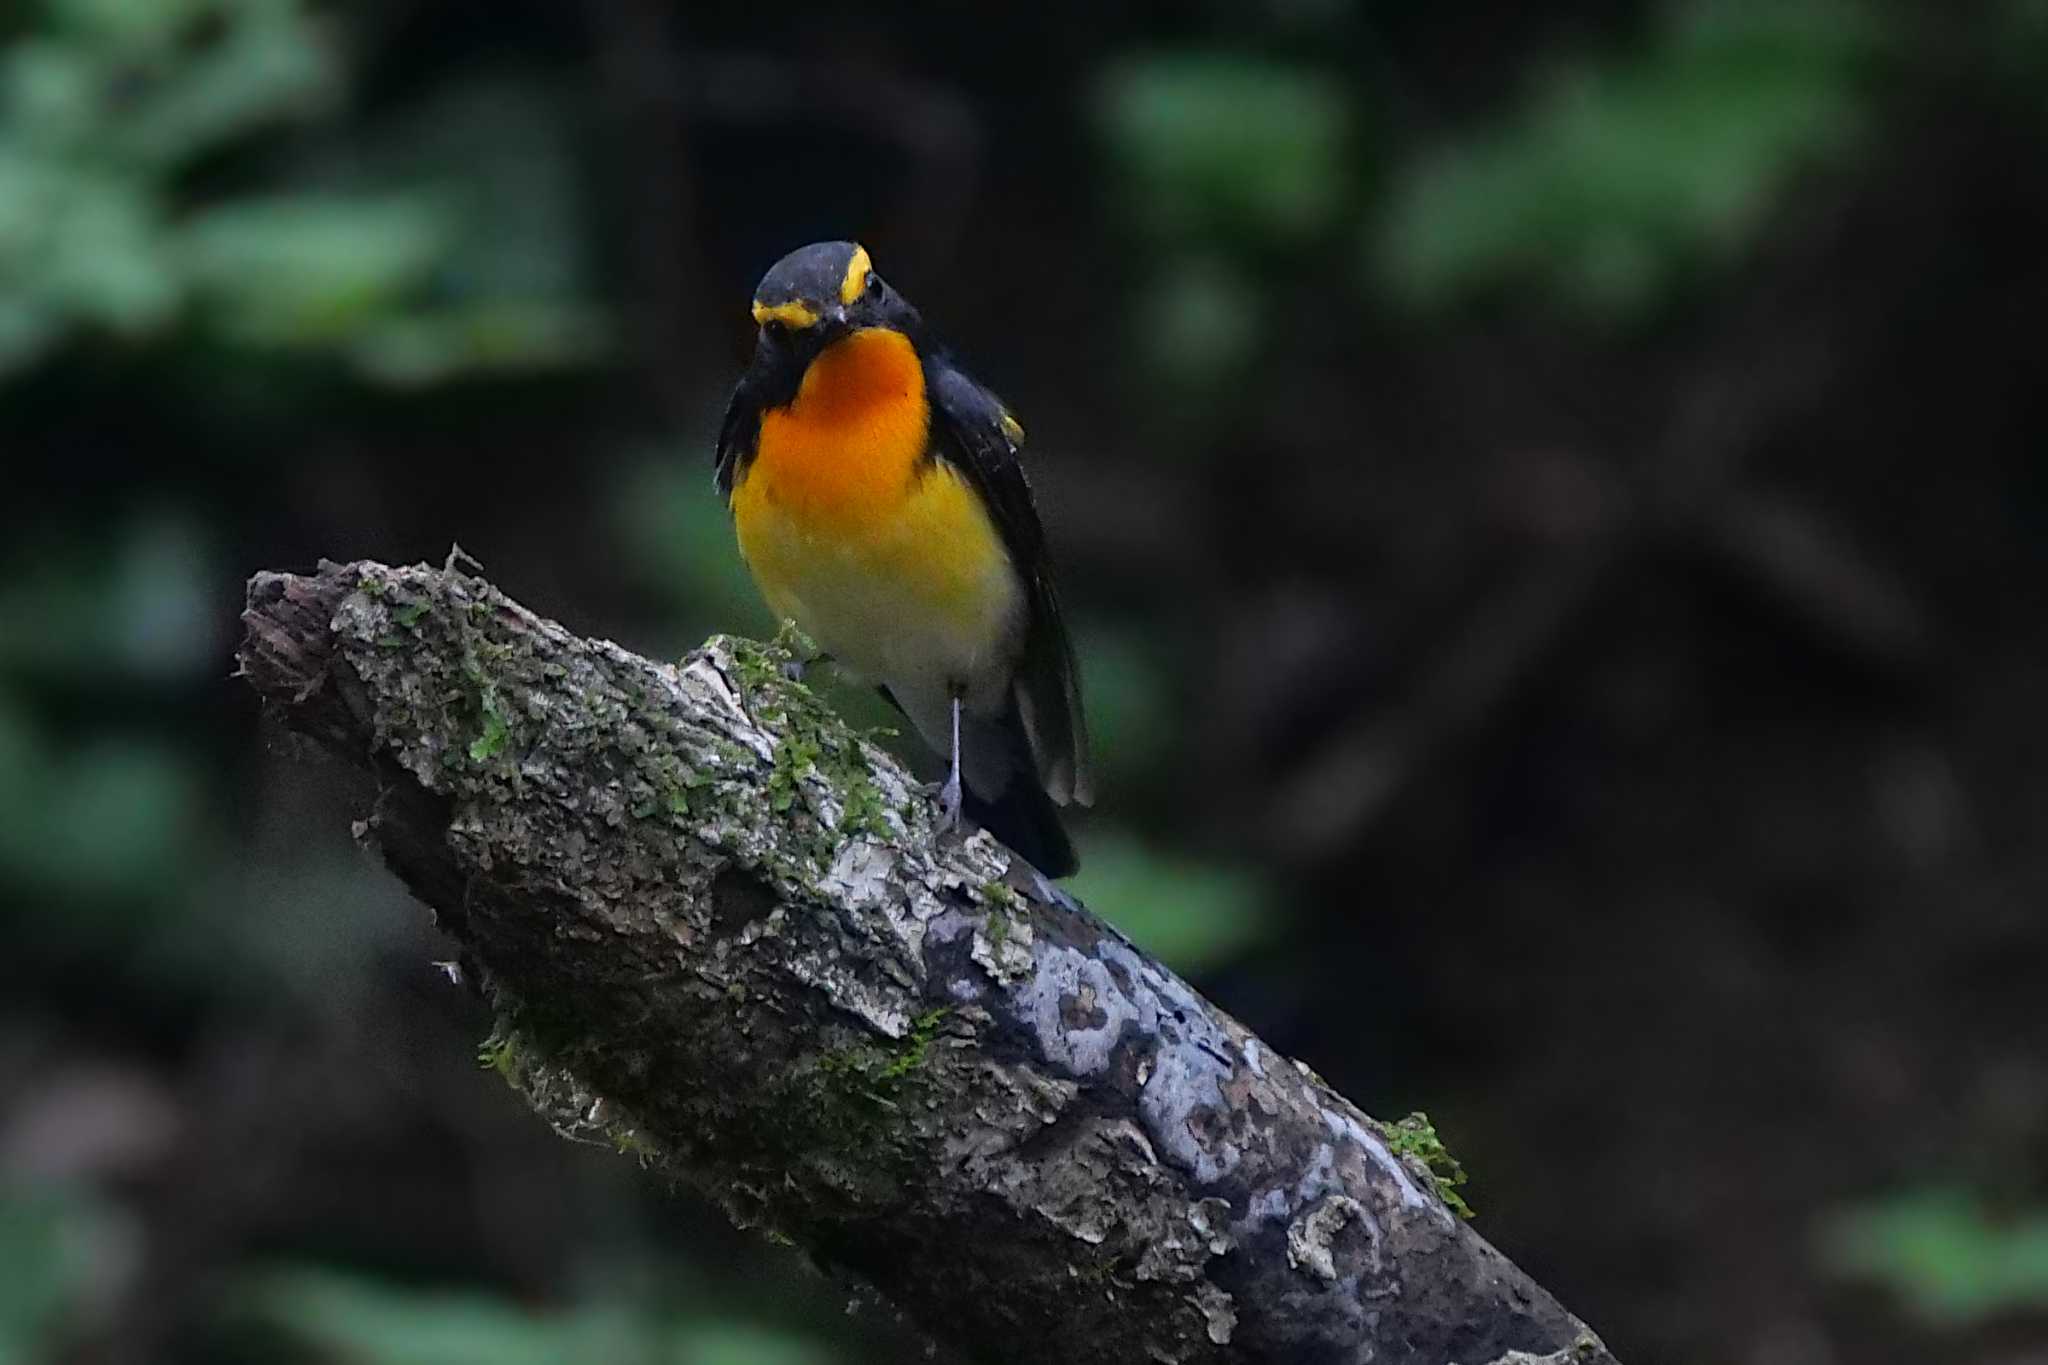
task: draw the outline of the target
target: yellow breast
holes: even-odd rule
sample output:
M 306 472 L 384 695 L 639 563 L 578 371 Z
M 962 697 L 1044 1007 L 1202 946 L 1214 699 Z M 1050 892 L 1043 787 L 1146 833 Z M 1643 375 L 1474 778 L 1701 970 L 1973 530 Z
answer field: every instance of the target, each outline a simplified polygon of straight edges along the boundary
M 755 456 L 733 491 L 732 505 L 741 551 L 772 609 L 802 626 L 824 649 L 881 683 L 939 674 L 965 680 L 1004 662 L 1021 623 L 1022 589 L 981 499 L 969 483 L 945 462 L 928 460 L 929 414 L 921 362 L 907 337 L 875 327 L 851 333 L 813 359 L 791 404 L 762 413 Z

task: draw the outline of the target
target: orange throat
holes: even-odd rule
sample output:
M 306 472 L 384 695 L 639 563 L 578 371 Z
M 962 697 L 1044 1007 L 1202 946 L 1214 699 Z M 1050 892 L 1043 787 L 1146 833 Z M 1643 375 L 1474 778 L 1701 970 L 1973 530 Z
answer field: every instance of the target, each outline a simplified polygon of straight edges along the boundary
M 791 515 L 823 532 L 838 528 L 857 534 L 861 526 L 892 510 L 926 451 L 929 423 L 921 359 L 907 337 L 891 329 L 865 327 L 828 346 L 808 366 L 795 398 L 786 406 L 762 413 L 756 454 L 745 480 L 754 496 L 782 506 Z

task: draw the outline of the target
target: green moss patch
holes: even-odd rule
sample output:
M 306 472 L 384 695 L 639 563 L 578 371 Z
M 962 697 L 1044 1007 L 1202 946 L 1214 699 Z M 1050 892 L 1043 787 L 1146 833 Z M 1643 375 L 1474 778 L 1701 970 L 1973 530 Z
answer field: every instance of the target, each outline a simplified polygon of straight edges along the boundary
M 1468 1175 L 1460 1162 L 1445 1147 L 1426 1113 L 1417 1111 L 1394 1123 L 1380 1125 L 1388 1146 L 1396 1155 L 1418 1159 L 1428 1170 L 1444 1203 L 1461 1217 L 1471 1219 L 1476 1213 L 1460 1194 L 1459 1188 L 1467 1183 Z
M 819 817 L 821 839 L 812 851 L 820 862 L 829 862 L 843 839 L 864 833 L 880 837 L 890 833 L 886 805 L 871 776 L 869 759 L 862 742 L 809 686 L 792 676 L 792 666 L 816 658 L 816 646 L 788 625 L 773 641 L 762 643 L 729 636 L 723 639 L 753 716 L 762 723 L 777 728 L 778 738 L 766 786 L 770 808 L 782 816 L 800 810 L 804 778 L 820 778 L 837 797 L 840 811 L 836 826 L 827 830 Z

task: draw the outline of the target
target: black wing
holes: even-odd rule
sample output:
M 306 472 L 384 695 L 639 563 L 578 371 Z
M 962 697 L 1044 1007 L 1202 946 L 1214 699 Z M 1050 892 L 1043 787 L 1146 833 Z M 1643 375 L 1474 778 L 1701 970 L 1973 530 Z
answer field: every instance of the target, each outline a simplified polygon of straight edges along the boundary
M 727 405 L 715 451 L 715 481 L 719 493 L 729 501 L 741 467 L 752 459 L 758 438 L 760 405 L 747 381 L 743 379 L 736 387 Z
M 934 452 L 962 471 L 984 499 L 1028 594 L 1028 620 L 1022 654 L 1013 686 L 1042 785 L 1056 801 L 1088 804 L 1092 798 L 1087 734 L 1081 696 L 1079 670 L 1061 612 L 1040 520 L 1018 455 L 1024 432 L 995 396 L 942 357 L 927 361 L 927 385 L 933 408 Z

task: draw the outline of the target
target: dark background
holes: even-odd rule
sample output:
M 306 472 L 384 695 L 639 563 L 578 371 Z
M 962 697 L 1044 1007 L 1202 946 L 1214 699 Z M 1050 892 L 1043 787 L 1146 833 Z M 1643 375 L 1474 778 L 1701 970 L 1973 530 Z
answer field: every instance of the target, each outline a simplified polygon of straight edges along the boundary
M 347 831 L 370 798 L 341 770 L 303 764 L 228 676 L 243 577 L 331 558 L 438 559 L 458 540 L 509 593 L 588 632 L 675 656 L 713 629 L 764 630 L 709 477 L 719 406 L 746 353 L 751 283 L 791 246 L 852 235 L 1027 421 L 1030 461 L 1078 626 L 1103 780 L 1076 890 L 1374 1113 L 1426 1108 L 1471 1171 L 1480 1228 L 1639 1363 L 2038 1362 L 2048 1350 L 2048 736 L 2048 3 L 1808 2 L 921 6 L 665 5 L 656 0 L 15 0 L 0 12 L 0 1361 L 791 1364 L 919 1358 L 888 1318 L 606 1152 L 558 1142 L 472 1059 L 487 1022 L 431 965 L 450 950 Z

